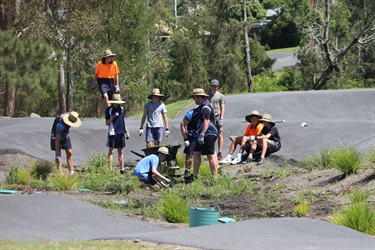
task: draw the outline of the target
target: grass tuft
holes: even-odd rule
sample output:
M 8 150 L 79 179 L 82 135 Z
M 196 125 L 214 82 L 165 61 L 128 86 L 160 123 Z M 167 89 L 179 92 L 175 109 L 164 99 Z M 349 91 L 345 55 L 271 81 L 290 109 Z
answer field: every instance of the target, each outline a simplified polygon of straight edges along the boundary
M 187 202 L 181 197 L 172 192 L 168 192 L 164 194 L 164 195 L 158 203 L 158 206 L 162 216 L 166 221 L 173 223 L 184 223 L 188 222 L 189 219 L 188 206 Z
M 73 190 L 73 189 L 77 188 L 78 185 L 80 180 L 78 175 L 63 175 L 59 173 L 57 173 L 48 178 L 48 179 L 50 186 L 52 189 L 60 191 L 65 190 Z
M 332 216 L 331 221 L 336 224 L 351 228 L 360 232 L 362 232 L 370 235 L 375 236 L 375 211 L 373 207 L 368 203 L 363 202 L 354 203 L 349 205 L 345 207 L 341 210 L 337 212 Z
M 355 173 L 363 166 L 362 159 L 363 158 L 361 154 L 352 146 L 349 147 L 343 146 L 339 148 L 338 148 L 333 151 L 332 160 L 332 166 L 337 169 L 341 171 L 343 174 L 348 175 Z
M 31 174 L 34 178 L 46 180 L 48 176 L 52 173 L 54 165 L 52 162 L 44 160 L 38 160 L 40 161 L 36 161 L 31 167 Z
M 310 210 L 310 205 L 306 200 L 302 200 L 304 201 L 299 202 L 294 208 L 293 210 L 296 215 L 296 216 L 301 217 L 305 217 L 308 213 Z

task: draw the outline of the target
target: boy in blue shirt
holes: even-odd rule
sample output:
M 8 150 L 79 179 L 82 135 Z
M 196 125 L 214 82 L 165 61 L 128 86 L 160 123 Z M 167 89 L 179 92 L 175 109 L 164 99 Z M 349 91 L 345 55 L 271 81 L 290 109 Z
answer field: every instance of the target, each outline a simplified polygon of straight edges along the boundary
M 153 188 L 157 187 L 160 188 L 161 186 L 168 187 L 161 181 L 163 180 L 167 183 L 171 183 L 171 180 L 163 176 L 159 171 L 159 162 L 162 162 L 166 160 L 169 154 L 168 148 L 164 147 L 160 147 L 157 154 L 151 154 L 143 158 L 136 166 L 134 170 L 134 175 L 139 178 L 140 182 L 147 187 Z
M 120 166 L 120 173 L 123 174 L 125 173 L 124 164 L 124 160 L 123 149 L 125 146 L 125 138 L 129 140 L 130 136 L 126 126 L 125 119 L 125 109 L 120 105 L 126 103 L 121 98 L 121 94 L 114 94 L 112 98 L 113 99 L 108 102 L 112 105 L 106 109 L 105 117 L 106 121 L 106 125 L 108 126 L 108 130 L 107 147 L 109 147 L 108 153 L 109 161 L 109 167 L 112 171 L 112 165 L 114 150 L 116 147 L 118 154 L 118 158 Z

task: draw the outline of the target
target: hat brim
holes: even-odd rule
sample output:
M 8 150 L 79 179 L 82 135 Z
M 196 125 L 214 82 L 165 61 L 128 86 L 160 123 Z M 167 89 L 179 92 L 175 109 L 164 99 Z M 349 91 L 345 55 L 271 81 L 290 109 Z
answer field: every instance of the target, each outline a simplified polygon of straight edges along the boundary
M 65 124 L 69 125 L 71 127 L 79 127 L 81 126 L 81 122 L 80 118 L 77 118 L 77 121 L 74 123 L 69 120 L 69 114 L 64 114 L 63 116 L 63 120 Z
M 103 59 L 107 57 L 115 57 L 118 55 L 116 54 L 111 54 L 107 55 L 101 58 Z
M 167 156 L 171 155 L 170 154 L 165 152 L 166 151 L 158 151 L 158 153 L 161 153 Z
M 148 96 L 148 99 L 152 99 L 152 96 L 164 97 L 164 95 L 162 94 L 152 94 Z
M 259 122 L 266 122 L 270 123 L 275 124 L 275 122 L 271 120 L 268 120 L 260 119 Z
M 259 118 L 260 119 L 263 117 L 261 115 L 257 115 L 251 114 L 252 115 L 247 115 L 245 118 L 245 120 L 249 122 L 250 124 L 251 122 L 251 117 L 254 116 Z
M 207 97 L 210 95 L 204 94 L 194 94 L 189 97 L 198 96 L 202 96 Z
M 120 100 L 121 101 L 117 100 L 109 100 L 109 103 L 113 104 L 111 103 L 118 104 L 124 104 L 127 102 Z

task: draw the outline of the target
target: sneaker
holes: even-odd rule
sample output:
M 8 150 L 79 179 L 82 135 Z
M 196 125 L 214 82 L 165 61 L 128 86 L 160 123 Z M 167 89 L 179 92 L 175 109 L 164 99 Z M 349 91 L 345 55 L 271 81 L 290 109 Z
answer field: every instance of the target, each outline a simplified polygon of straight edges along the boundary
M 220 152 L 218 152 L 217 156 L 218 160 L 222 160 L 223 158 L 222 153 Z
M 233 166 L 234 165 L 241 163 L 242 161 L 241 157 L 236 157 L 230 162 Z
M 221 160 L 220 163 L 227 164 L 231 163 L 232 159 L 232 158 L 227 156 L 227 157 Z
M 260 158 L 258 162 L 257 161 L 257 165 L 261 165 L 264 164 L 265 160 L 264 158 Z
M 247 163 L 250 163 L 254 161 L 254 159 L 250 157 L 248 158 L 247 159 Z
M 120 174 L 125 174 L 125 170 L 123 169 L 121 169 L 120 172 Z

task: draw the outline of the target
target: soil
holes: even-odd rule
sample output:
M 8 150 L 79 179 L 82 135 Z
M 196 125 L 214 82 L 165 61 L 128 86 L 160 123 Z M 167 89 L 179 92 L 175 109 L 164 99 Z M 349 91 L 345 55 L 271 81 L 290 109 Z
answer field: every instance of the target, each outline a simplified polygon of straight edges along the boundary
M 244 176 L 258 182 L 260 187 L 252 194 L 245 194 L 224 198 L 214 204 L 207 204 L 207 206 L 220 206 L 221 212 L 221 217 L 230 217 L 239 220 L 262 218 L 295 217 L 293 209 L 298 199 L 304 198 L 310 202 L 310 212 L 305 217 L 328 221 L 330 217 L 337 209 L 350 202 L 346 195 L 354 189 L 375 190 L 375 168 L 373 163 L 368 163 L 355 174 L 344 177 L 338 170 L 330 169 L 309 171 L 300 167 L 293 161 L 286 161 L 272 155 L 266 158 L 266 163 L 260 166 L 255 163 L 234 165 L 222 165 L 219 171 L 227 174 L 232 178 L 238 178 Z M 60 192 L 42 190 L 46 194 L 52 194 L 59 193 L 83 201 L 110 203 L 114 200 L 136 199 L 141 200 L 146 197 L 151 202 L 158 202 L 157 191 L 151 190 L 144 192 L 132 192 L 126 197 L 114 196 L 104 192 L 88 192 L 68 191 Z M 1 154 L 0 159 L 0 182 L 4 181 L 12 165 L 18 166 L 20 169 L 27 168 L 38 159 L 22 154 Z M 171 228 L 186 228 L 189 224 L 175 224 L 148 218 L 143 216 L 129 215 L 134 218 Z M 39 191 L 28 188 L 18 191 L 22 194 L 29 194 Z M 371 194 L 369 201 L 375 206 L 375 194 Z

